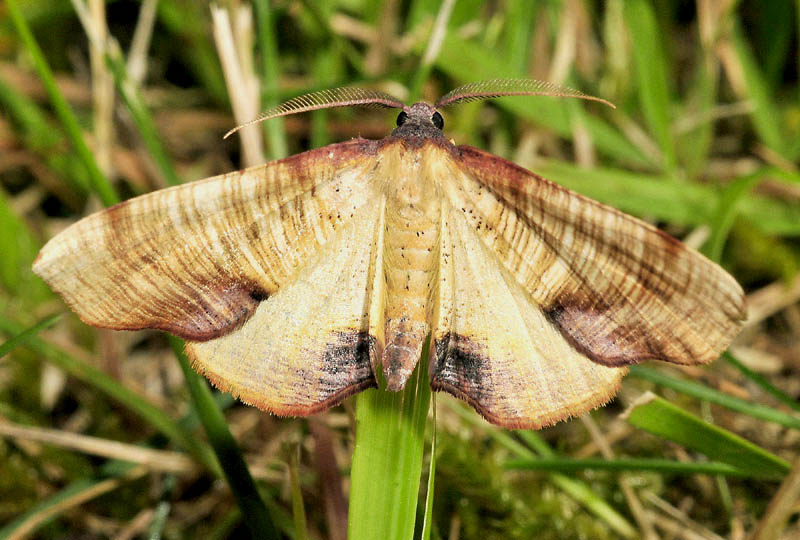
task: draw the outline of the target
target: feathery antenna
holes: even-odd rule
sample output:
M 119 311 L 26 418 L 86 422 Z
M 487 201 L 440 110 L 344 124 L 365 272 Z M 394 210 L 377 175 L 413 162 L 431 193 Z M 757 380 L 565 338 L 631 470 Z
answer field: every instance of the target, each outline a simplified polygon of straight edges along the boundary
M 264 112 L 255 119 L 240 125 L 227 132 L 223 137 L 226 138 L 244 127 L 272 118 L 310 111 L 328 108 L 352 106 L 373 106 L 389 108 L 403 108 L 404 104 L 397 99 L 390 95 L 376 90 L 356 87 L 341 87 L 306 94 L 293 98 L 277 106 Z
M 493 79 L 479 82 L 470 83 L 457 88 L 441 97 L 434 105 L 435 108 L 461 103 L 465 103 L 478 100 L 508 96 L 520 96 L 525 95 L 534 96 L 571 97 L 600 102 L 615 109 L 613 104 L 604 99 L 589 95 L 574 89 L 543 81 L 530 79 Z

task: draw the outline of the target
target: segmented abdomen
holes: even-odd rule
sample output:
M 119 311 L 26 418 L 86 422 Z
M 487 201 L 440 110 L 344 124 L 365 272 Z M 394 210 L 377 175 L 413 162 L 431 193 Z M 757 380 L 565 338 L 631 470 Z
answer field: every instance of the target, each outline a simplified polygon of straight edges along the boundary
M 386 281 L 385 344 L 382 362 L 388 388 L 394 390 L 402 388 L 413 370 L 421 354 L 424 341 L 429 334 L 434 291 L 438 278 L 440 215 L 438 200 L 421 201 L 396 199 L 387 202 L 384 244 L 385 277 Z

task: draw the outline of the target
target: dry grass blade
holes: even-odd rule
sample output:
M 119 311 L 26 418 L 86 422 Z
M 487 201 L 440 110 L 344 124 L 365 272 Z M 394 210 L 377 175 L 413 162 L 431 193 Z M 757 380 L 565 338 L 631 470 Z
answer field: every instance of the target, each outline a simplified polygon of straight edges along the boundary
M 682 538 L 695 538 L 707 540 L 723 540 L 723 538 L 709 530 L 690 518 L 686 513 L 665 501 L 665 500 L 650 492 L 646 492 L 642 495 L 648 502 L 663 512 L 667 516 L 661 516 L 652 511 L 650 517 L 654 524 L 659 527 L 670 533 L 677 534 Z
M 800 274 L 797 274 L 789 285 L 781 281 L 770 284 L 758 290 L 751 293 L 747 296 L 748 316 L 744 324 L 744 328 L 750 328 L 755 326 L 762 322 L 767 318 L 784 309 L 797 303 L 800 299 Z
M 86 489 L 79 489 L 69 496 L 29 516 L 22 522 L 17 524 L 13 531 L 7 536 L 5 540 L 22 540 L 29 537 L 42 525 L 55 516 L 59 515 L 68 510 L 98 497 L 115 489 L 124 483 L 144 476 L 149 471 L 146 467 L 140 466 L 132 469 L 120 477 L 107 479 L 92 485 Z
M 658 540 L 658 536 L 633 487 L 629 475 L 620 474 L 618 481 L 620 488 L 624 495 L 631 513 L 636 521 L 640 528 L 643 540 Z M 589 414 L 585 414 L 579 417 L 605 459 L 611 460 L 615 458 L 614 453 L 599 427 Z
M 147 72 L 147 67 L 148 61 L 147 54 L 151 40 L 156 17 L 157 0 L 144 0 L 141 6 L 134 34 L 129 51 L 127 66 L 129 75 L 131 80 L 137 87 L 140 86 Z
M 147 469 L 182 474 L 187 474 L 198 470 L 196 462 L 185 455 L 175 452 L 156 450 L 144 447 L 58 430 L 16 425 L 6 422 L 0 422 L 0 436 L 33 441 L 65 447 L 92 455 L 144 465 Z
M 800 499 L 800 457 L 794 461 L 792 469 L 771 501 L 765 514 L 749 538 L 753 540 L 771 540 L 780 538 L 792 514 L 796 513 L 797 504 Z
M 257 114 L 259 99 L 258 81 L 252 69 L 247 70 L 246 66 L 252 67 L 252 62 L 243 61 L 238 53 L 246 49 L 252 50 L 252 47 L 237 47 L 236 39 L 248 41 L 244 36 L 253 32 L 242 31 L 235 34 L 226 8 L 211 6 L 215 42 L 222 66 L 236 121 L 241 123 Z M 244 167 L 253 166 L 264 162 L 261 132 L 247 122 L 239 127 L 250 127 L 241 131 L 243 159 Z M 240 6 L 237 10 L 237 20 L 245 19 L 250 22 L 249 26 L 252 30 L 252 14 L 248 7 Z

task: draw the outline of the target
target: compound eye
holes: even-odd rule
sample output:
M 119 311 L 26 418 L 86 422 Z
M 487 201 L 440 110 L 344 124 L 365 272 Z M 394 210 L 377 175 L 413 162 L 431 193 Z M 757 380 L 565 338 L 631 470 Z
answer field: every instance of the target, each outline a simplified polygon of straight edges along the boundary
M 442 130 L 444 125 L 444 121 L 442 116 L 438 111 L 433 114 L 432 118 L 432 122 L 435 127 L 440 130 Z
M 401 111 L 397 117 L 396 122 L 396 124 L 398 127 L 403 125 L 406 121 L 408 117 L 407 113 L 405 111 Z

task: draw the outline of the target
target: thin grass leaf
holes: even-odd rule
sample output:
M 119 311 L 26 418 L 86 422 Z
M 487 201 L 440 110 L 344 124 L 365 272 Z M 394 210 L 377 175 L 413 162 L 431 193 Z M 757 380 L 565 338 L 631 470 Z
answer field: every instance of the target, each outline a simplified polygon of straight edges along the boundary
M 278 105 L 279 75 L 278 49 L 272 8 L 268 0 L 254 0 L 257 20 L 257 31 L 258 43 L 261 54 L 262 65 L 261 80 L 261 105 L 264 110 L 273 108 Z M 264 129 L 269 145 L 271 159 L 279 159 L 288 155 L 288 146 L 286 138 L 285 123 L 282 118 L 275 118 L 264 124 Z
M 56 314 L 46 318 L 16 335 L 12 338 L 0 345 L 0 359 L 21 345 L 25 344 L 28 340 L 43 330 L 52 326 L 61 319 L 61 314 Z
M 157 407 L 151 404 L 147 399 L 125 387 L 107 374 L 88 364 L 74 358 L 60 349 L 47 343 L 37 336 L 30 336 L 25 346 L 72 376 L 107 395 L 124 406 L 181 447 L 186 449 L 205 467 L 215 473 L 219 472 L 219 466 L 210 448 L 197 440 L 192 433 L 182 427 L 172 418 Z M 0 316 L 0 331 L 11 334 L 20 334 L 25 328 Z
M 83 136 L 83 132 L 71 108 L 56 84 L 51 70 L 44 56 L 17 5 L 17 0 L 8 0 L 7 7 L 12 20 L 19 35 L 32 59 L 37 72 L 46 90 L 71 143 L 87 170 L 91 186 L 93 190 L 107 206 L 118 202 L 119 198 L 108 180 L 101 171 Z
M 149 111 L 143 102 L 137 88 L 133 84 L 127 72 L 126 63 L 118 46 L 115 41 L 109 41 L 110 46 L 106 50 L 105 59 L 114 79 L 115 85 L 137 127 L 141 138 L 165 179 L 168 185 L 173 186 L 181 183 L 158 133 Z
M 298 444 L 291 452 L 289 464 L 288 463 L 290 481 L 292 504 L 292 511 L 294 522 L 295 540 L 309 540 L 309 536 L 305 509 L 299 477 L 299 460 L 298 455 L 300 448 Z
M 28 537 L 50 521 L 65 511 L 119 487 L 120 483 L 125 480 L 131 480 L 145 475 L 147 471 L 146 467 L 127 464 L 104 478 L 88 478 L 74 481 L 54 495 L 44 499 L 22 514 L 18 516 L 0 529 L 0 540 L 21 540 Z
M 443 41 L 447 33 L 448 23 L 456 0 L 443 0 L 437 14 L 424 52 L 417 70 L 409 86 L 409 102 L 414 102 L 418 100 L 422 93 L 422 88 L 425 82 L 429 77 L 435 61 L 439 54 L 442 46 Z
M 506 62 L 515 72 L 526 72 L 528 67 L 531 38 L 536 17 L 531 12 L 531 3 L 527 0 L 510 0 L 507 4 L 505 23 L 507 30 L 503 35 Z
M 667 62 L 663 53 L 664 49 L 663 42 L 659 39 L 662 34 L 654 14 L 652 4 L 646 0 L 626 0 L 625 5 L 625 18 L 631 38 L 638 92 L 639 98 L 648 127 L 658 142 L 663 156 L 663 167 L 672 173 L 676 167 L 675 141 L 672 133 L 671 118 L 671 104 L 668 91 Z
M 555 472 L 550 475 L 551 482 L 566 494 L 606 523 L 615 533 L 624 538 L 637 538 L 636 530 L 627 519 L 620 514 L 588 485 L 583 481 L 567 477 L 560 473 Z M 478 424 L 484 421 L 471 410 L 459 404 L 452 403 L 451 409 L 472 426 L 481 428 L 484 432 L 519 458 L 530 460 L 537 459 L 537 455 L 546 458 L 555 458 L 557 454 L 545 443 L 537 433 L 529 430 L 512 432 L 528 443 L 530 448 L 516 441 L 509 431 L 494 428 L 484 423 Z
M 763 169 L 755 173 L 734 180 L 722 193 L 719 199 L 715 215 L 711 222 L 712 226 L 712 231 L 704 252 L 713 261 L 720 262 L 725 242 L 732 226 L 738 210 L 740 202 L 756 187 L 769 171 Z
M 678 475 L 690 475 L 701 474 L 772 480 L 779 480 L 784 476 L 770 471 L 757 471 L 743 470 L 729 464 L 720 462 L 685 462 L 656 458 L 621 458 L 610 460 L 602 458 L 585 458 L 581 459 L 567 458 L 540 458 L 531 460 L 510 460 L 504 464 L 505 468 L 512 470 L 532 470 L 550 472 L 572 473 L 582 471 L 613 471 L 618 472 L 645 471 L 659 474 Z
M 241 513 L 237 507 L 233 507 L 233 508 L 220 517 L 218 519 L 213 528 L 208 533 L 207 540 L 229 540 L 232 536 L 233 531 L 237 524 L 241 522 Z
M 698 119 L 696 125 L 690 130 L 676 135 L 676 143 L 679 160 L 686 170 L 686 176 L 691 179 L 701 175 L 708 164 L 708 158 L 714 138 L 715 119 L 709 113 L 714 108 L 718 98 L 719 76 L 712 58 L 713 52 L 703 48 L 698 52 L 695 60 L 696 68 L 682 114 L 683 118 L 692 117 Z
M 156 506 L 152 520 L 148 529 L 147 536 L 148 540 L 159 540 L 163 536 L 169 514 L 172 508 L 170 500 L 173 494 L 176 481 L 174 474 L 170 474 L 165 476 L 163 484 L 160 502 Z
M 426 490 L 425 508 L 421 536 L 421 540 L 429 540 L 431 536 L 431 532 L 433 525 L 433 513 L 436 464 L 436 441 L 437 437 L 436 410 L 436 397 L 434 393 L 431 397 L 432 405 L 430 460 Z
M 636 537 L 635 529 L 632 524 L 592 490 L 590 486 L 578 480 L 564 476 L 559 473 L 552 473 L 551 478 L 553 483 L 608 524 L 614 531 L 625 537 Z M 527 430 L 517 432 L 518 436 L 541 457 L 549 459 L 560 459 L 556 452 L 535 432 Z M 528 449 L 527 453 L 530 459 L 534 457 Z
M 665 177 L 631 172 L 612 168 L 596 168 L 588 170 L 569 163 L 552 160 L 538 162 L 534 168 L 535 172 L 563 186 L 631 214 L 685 226 L 695 226 L 709 223 L 719 207 L 720 193 L 715 189 L 701 184 L 668 182 Z M 737 206 L 739 216 L 747 220 L 763 234 L 786 236 L 800 236 L 800 205 L 785 201 L 754 195 L 741 199 Z
M 761 66 L 762 64 L 765 83 L 770 87 L 774 87 L 780 84 L 784 68 L 787 64 L 788 55 L 791 50 L 794 19 L 797 2 L 779 2 L 759 2 L 759 16 L 752 19 L 749 23 L 750 31 L 754 38 L 755 49 L 762 53 Z
M 98 478 L 84 478 L 73 482 L 59 491 L 42 500 L 33 507 L 8 524 L 0 530 L 0 540 L 9 540 L 27 536 L 34 532 L 65 511 L 75 506 L 96 498 L 116 486 L 102 483 L 106 481 L 124 477 L 130 480 L 147 473 L 147 469 L 141 466 L 135 476 L 129 475 L 137 465 L 116 459 L 103 464 Z M 176 425 L 185 430 L 190 430 L 196 421 L 196 414 L 192 410 L 178 421 Z M 233 513 L 238 523 L 241 515 L 237 508 Z M 218 405 L 224 407 L 224 400 L 217 399 Z
M 86 169 L 73 155 L 58 150 L 64 139 L 60 130 L 50 122 L 42 109 L 31 99 L 10 86 L 0 76 L 0 106 L 19 127 L 25 147 L 33 150 L 67 185 L 67 189 L 57 194 L 62 200 L 74 210 L 78 210 L 81 205 L 82 196 L 89 192 L 89 182 Z
M 111 72 L 115 85 L 135 123 L 146 147 L 164 176 L 168 185 L 174 186 L 180 183 L 167 153 L 161 142 L 154 124 L 147 108 L 144 104 L 133 81 L 127 72 L 127 63 L 117 42 L 112 37 L 101 41 L 90 25 L 89 16 L 82 0 L 72 0 L 80 20 L 84 26 L 84 31 L 97 49 L 102 51 L 105 62 Z
M 725 360 L 752 381 L 783 404 L 800 413 L 800 401 L 788 395 L 773 385 L 762 375 L 750 369 L 739 361 L 737 358 L 728 351 L 725 351 L 722 356 Z
M 223 107 L 229 107 L 230 103 L 224 81 L 223 75 L 216 51 L 212 41 L 208 39 L 209 33 L 206 2 L 186 2 L 182 0 L 160 0 L 157 5 L 158 21 L 166 29 L 167 39 L 173 39 L 176 45 L 175 51 L 199 80 L 203 88 L 207 91 L 217 104 Z
M 356 414 L 355 443 L 352 461 L 350 498 L 348 518 L 348 540 L 405 540 L 412 537 L 415 527 L 425 439 L 424 434 L 431 393 L 427 373 L 428 344 L 425 344 L 418 365 L 401 392 L 391 392 L 381 389 L 368 389 L 356 397 Z
M 781 412 L 776 409 L 737 398 L 692 381 L 688 381 L 669 376 L 653 368 L 638 365 L 629 367 L 629 374 L 634 376 L 677 391 L 748 415 L 753 417 L 772 422 L 794 429 L 800 429 L 800 417 Z
M 754 107 L 750 115 L 756 132 L 764 144 L 779 154 L 788 157 L 787 146 L 787 139 L 784 133 L 782 121 L 770 88 L 765 80 L 758 63 L 744 37 L 741 25 L 733 14 L 734 19 L 731 31 L 731 38 L 739 68 L 744 78 L 746 97 L 753 103 Z
M 0 235 L 0 281 L 0 285 L 4 286 L 9 292 L 19 293 L 26 274 L 31 275 L 26 270 L 27 263 L 33 261 L 33 255 L 37 250 L 25 224 L 16 216 L 0 185 L 0 228 L 5 234 Z
M 624 415 L 625 419 L 634 426 L 702 453 L 710 459 L 722 462 L 753 475 L 764 474 L 781 476 L 789 472 L 790 466 L 788 462 L 729 431 L 709 423 L 690 413 L 649 392 L 639 399 Z
M 321 4 L 308 0 L 301 0 L 301 4 L 312 17 L 317 24 L 334 44 L 334 48 L 341 52 L 343 56 L 359 74 L 365 74 L 364 65 L 363 60 L 360 53 L 350 42 L 346 40 L 331 28 L 330 23 L 330 17 L 324 15 L 323 9 L 334 7 L 330 4 L 322 3 Z
M 182 369 L 192 398 L 192 402 L 200 420 L 203 425 L 233 494 L 242 512 L 244 521 L 254 538 L 265 539 L 279 538 L 278 532 L 250 474 L 240 449 L 232 435 L 221 411 L 216 404 L 206 381 L 192 369 L 183 350 L 184 346 L 180 339 L 170 336 L 170 343 Z

